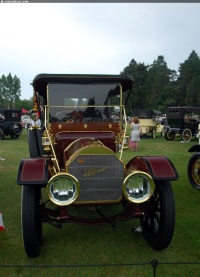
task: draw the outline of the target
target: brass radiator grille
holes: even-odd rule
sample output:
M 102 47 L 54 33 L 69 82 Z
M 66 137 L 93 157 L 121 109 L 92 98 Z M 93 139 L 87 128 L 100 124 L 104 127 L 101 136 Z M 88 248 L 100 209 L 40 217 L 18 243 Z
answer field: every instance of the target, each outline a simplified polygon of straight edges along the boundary
M 73 175 L 77 178 L 80 184 L 80 195 L 76 201 L 87 201 L 95 202 L 102 201 L 115 201 L 121 197 L 122 191 L 122 185 L 124 178 L 124 166 L 122 162 L 114 155 L 78 155 L 72 162 L 68 167 L 68 172 Z

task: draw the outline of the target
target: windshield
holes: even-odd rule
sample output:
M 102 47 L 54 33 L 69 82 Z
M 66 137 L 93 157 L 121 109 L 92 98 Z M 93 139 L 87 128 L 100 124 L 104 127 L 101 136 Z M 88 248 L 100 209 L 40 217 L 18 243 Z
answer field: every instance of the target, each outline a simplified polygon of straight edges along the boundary
M 101 119 L 108 120 L 112 119 L 114 114 L 120 110 L 120 87 L 117 83 L 108 84 L 104 83 L 86 84 L 52 84 L 54 83 L 48 85 L 48 99 L 50 119 L 51 122 L 63 122 L 68 121 L 79 122 L 81 119 L 85 121 L 93 119 Z

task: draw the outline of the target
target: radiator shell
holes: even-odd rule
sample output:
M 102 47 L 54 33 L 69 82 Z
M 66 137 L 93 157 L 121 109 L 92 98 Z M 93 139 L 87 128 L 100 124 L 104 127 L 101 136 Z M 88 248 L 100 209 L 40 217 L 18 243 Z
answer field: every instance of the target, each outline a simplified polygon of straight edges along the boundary
M 92 142 L 87 145 L 88 146 L 81 147 L 67 160 L 65 160 L 66 170 L 67 172 L 76 177 L 80 184 L 80 194 L 74 204 L 103 203 L 117 203 L 121 201 L 122 197 L 122 187 L 124 179 L 124 163 L 119 159 L 115 153 L 100 143 Z M 70 147 L 75 147 L 72 144 L 65 152 L 70 152 Z M 65 159 L 68 155 L 64 155 Z

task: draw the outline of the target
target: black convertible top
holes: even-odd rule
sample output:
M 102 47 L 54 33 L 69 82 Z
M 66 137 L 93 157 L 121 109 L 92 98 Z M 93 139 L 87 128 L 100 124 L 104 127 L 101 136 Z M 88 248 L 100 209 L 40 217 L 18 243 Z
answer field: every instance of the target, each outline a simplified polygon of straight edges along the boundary
M 133 86 L 134 82 L 132 77 L 127 75 L 106 75 L 84 74 L 50 74 L 43 73 L 36 75 L 31 85 L 33 86 L 34 90 L 38 92 L 41 96 L 46 97 L 46 88 L 49 83 L 73 83 L 80 84 L 99 83 L 120 83 L 122 86 L 122 91 L 131 90 Z
M 195 114 L 195 112 L 200 113 L 200 107 L 194 106 L 178 106 L 173 107 L 167 107 L 166 110 L 166 114 L 168 118 L 183 118 L 186 113 L 190 113 L 194 112 Z

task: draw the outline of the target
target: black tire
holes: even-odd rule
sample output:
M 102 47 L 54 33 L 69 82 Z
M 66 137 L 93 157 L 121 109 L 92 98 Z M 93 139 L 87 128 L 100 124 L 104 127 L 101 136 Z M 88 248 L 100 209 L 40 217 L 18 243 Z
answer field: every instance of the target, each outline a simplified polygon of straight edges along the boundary
M 40 157 L 39 147 L 38 142 L 37 133 L 37 129 L 28 129 L 28 145 L 30 158 L 35 158 Z
M 192 133 L 190 129 L 184 129 L 182 133 L 181 132 L 181 137 L 184 142 L 190 142 L 192 138 Z
M 42 222 L 40 216 L 40 206 L 41 192 L 41 188 L 34 186 L 30 185 L 26 185 L 22 187 L 22 234 L 24 245 L 25 250 L 27 255 L 30 257 L 37 257 L 40 253 L 42 242 Z
M 18 135 L 21 135 L 23 131 L 23 128 L 21 124 L 19 123 L 14 123 L 10 128 L 10 135 L 12 138 L 16 138 L 20 136 Z
M 14 138 L 18 139 L 19 137 L 19 135 L 10 134 L 11 139 L 12 138 Z
M 3 140 L 5 136 L 5 134 L 4 129 L 0 127 L 0 140 Z
M 173 140 L 175 137 L 175 135 L 171 133 L 167 132 L 165 132 L 165 139 L 168 140 Z
M 188 172 L 188 178 L 191 185 L 196 189 L 200 190 L 200 153 L 195 153 L 190 159 L 188 163 L 187 174 Z
M 171 186 L 169 181 L 155 181 L 156 187 L 152 200 L 152 209 L 148 212 L 146 212 L 144 216 L 141 220 L 141 224 L 144 237 L 148 243 L 153 249 L 158 250 L 162 250 L 169 246 L 173 236 L 175 225 L 175 206 L 173 194 Z

